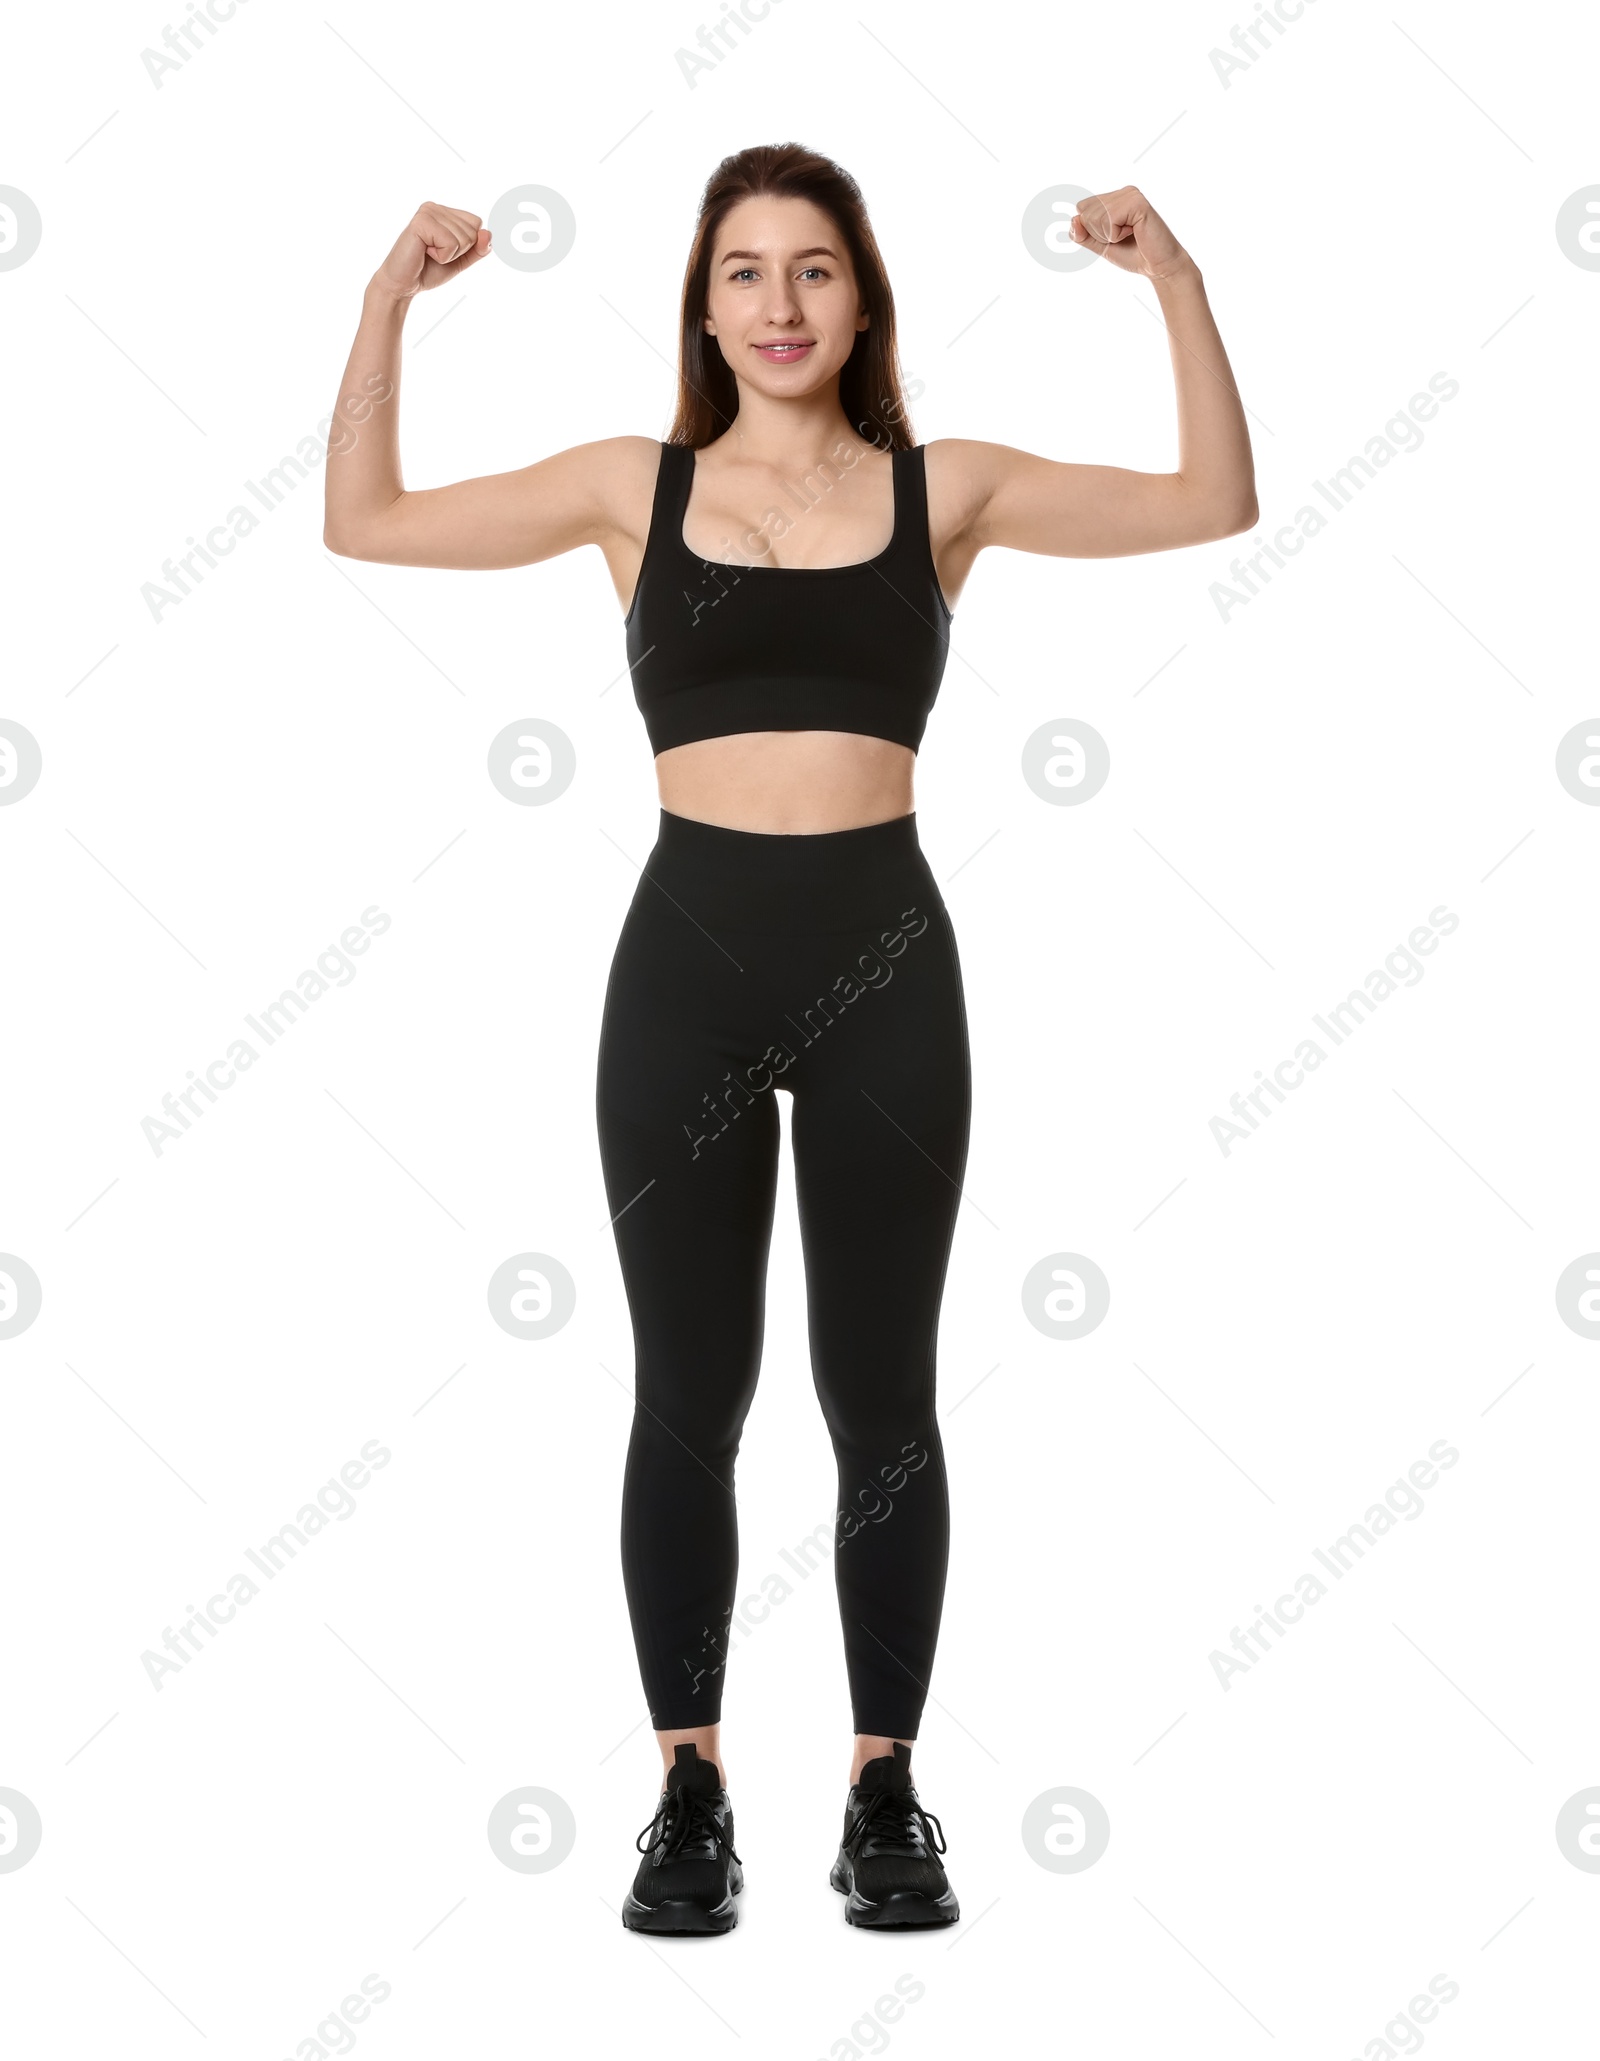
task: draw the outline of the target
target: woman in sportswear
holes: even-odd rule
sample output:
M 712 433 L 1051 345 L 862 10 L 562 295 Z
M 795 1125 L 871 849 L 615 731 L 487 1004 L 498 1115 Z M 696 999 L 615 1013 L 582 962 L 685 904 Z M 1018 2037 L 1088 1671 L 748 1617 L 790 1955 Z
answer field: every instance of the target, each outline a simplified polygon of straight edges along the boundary
M 902 395 L 891 290 L 856 182 L 828 160 L 794 144 L 744 150 L 716 168 L 704 195 L 683 286 L 677 412 L 666 442 L 630 435 L 584 444 L 513 471 L 416 492 L 402 487 L 397 418 L 400 337 L 408 302 L 484 257 L 490 234 L 475 214 L 425 204 L 368 284 L 338 412 L 364 426 L 328 467 L 325 541 L 351 558 L 446 568 L 513 568 L 592 543 L 604 554 L 625 618 L 628 661 L 659 777 L 660 826 L 615 948 L 596 1072 L 600 1153 L 636 1341 L 636 1405 L 623 1489 L 622 1560 L 633 1635 L 665 1778 L 623 1921 L 650 1933 L 730 1930 L 742 1881 L 717 1729 L 737 1565 L 734 1462 L 758 1372 L 780 1132 L 777 1092 L 788 1092 L 814 1379 L 839 1466 L 834 1558 L 856 1738 L 834 1884 L 861 1926 L 945 1925 L 960 1915 L 940 1858 L 944 1835 L 910 1783 L 910 1759 L 932 1670 L 946 1567 L 949 1510 L 935 1404 L 935 1340 L 968 1143 L 970 1074 L 961 972 L 947 909 L 917 839 L 911 776 L 947 655 L 951 607 L 983 547 L 1092 558 L 1189 546 L 1246 529 L 1257 517 L 1247 426 L 1196 265 L 1134 187 L 1080 202 L 1072 240 L 1153 284 L 1170 339 L 1179 423 L 1179 467 L 1164 474 L 1062 462 L 982 441 L 913 442 Z

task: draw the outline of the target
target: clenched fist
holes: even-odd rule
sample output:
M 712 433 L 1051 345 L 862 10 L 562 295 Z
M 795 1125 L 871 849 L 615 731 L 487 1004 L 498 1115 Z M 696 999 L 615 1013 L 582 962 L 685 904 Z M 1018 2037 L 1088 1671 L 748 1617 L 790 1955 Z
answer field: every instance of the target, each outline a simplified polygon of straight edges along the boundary
M 400 301 L 432 288 L 456 276 L 488 253 L 492 236 L 480 217 L 459 209 L 426 202 L 420 207 L 376 273 L 372 284 Z
M 1110 193 L 1090 196 L 1080 201 L 1069 227 L 1073 240 L 1125 270 L 1157 280 L 1171 276 L 1193 261 L 1138 188 L 1130 186 Z

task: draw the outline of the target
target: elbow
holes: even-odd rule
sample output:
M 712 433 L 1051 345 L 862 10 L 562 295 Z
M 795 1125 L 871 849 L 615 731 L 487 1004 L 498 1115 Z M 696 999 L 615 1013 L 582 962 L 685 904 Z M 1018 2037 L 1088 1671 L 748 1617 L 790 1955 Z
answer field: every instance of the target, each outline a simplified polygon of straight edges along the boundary
M 1216 512 L 1203 540 L 1209 542 L 1223 539 L 1254 527 L 1259 520 L 1259 505 L 1256 493 L 1252 489 L 1244 495 L 1221 505 Z
M 325 548 L 334 555 L 362 561 L 390 563 L 405 562 L 393 556 L 397 546 L 396 531 L 386 509 L 350 510 L 338 516 L 325 502 L 323 538 Z
M 1185 482 L 1181 518 L 1182 542 L 1192 545 L 1216 542 L 1254 527 L 1261 518 L 1253 476 L 1230 483 L 1226 481 L 1203 487 Z
M 328 520 L 324 525 L 323 542 L 326 550 L 335 555 L 359 560 L 367 555 L 358 541 L 347 532 Z

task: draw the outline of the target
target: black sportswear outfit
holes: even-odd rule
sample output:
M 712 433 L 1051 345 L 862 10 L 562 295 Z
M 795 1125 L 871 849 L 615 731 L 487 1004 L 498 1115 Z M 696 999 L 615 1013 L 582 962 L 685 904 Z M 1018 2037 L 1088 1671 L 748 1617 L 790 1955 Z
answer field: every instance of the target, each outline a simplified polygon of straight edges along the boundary
M 839 1465 L 833 1551 L 856 1731 L 914 1739 L 933 1666 L 946 1571 L 949 1506 L 935 1407 L 936 1331 L 969 1140 L 970 1064 L 960 963 L 945 904 L 917 840 L 915 814 L 837 833 L 781 834 L 737 831 L 664 811 L 616 947 L 605 1000 L 597 1073 L 597 1115 L 603 1168 L 635 1338 L 636 1404 L 623 1491 L 622 1554 L 629 1609 L 653 1727 L 674 1730 L 718 1721 L 738 1558 L 733 1465 L 759 1371 L 779 1143 L 778 1088 L 788 1089 L 813 1376 Z M 709 564 L 682 543 L 695 455 L 670 444 L 662 452 L 649 538 L 626 630 L 635 692 L 654 750 L 735 731 L 837 729 L 918 745 L 943 672 L 950 618 L 931 562 L 921 448 L 892 454 L 895 533 L 877 558 L 825 570 Z

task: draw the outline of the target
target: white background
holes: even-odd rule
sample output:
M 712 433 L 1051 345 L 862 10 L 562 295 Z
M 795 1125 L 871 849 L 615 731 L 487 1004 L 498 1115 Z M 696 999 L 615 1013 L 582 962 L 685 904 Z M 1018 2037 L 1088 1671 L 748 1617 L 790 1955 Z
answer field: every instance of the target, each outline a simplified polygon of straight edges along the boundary
M 1442 2057 L 1541 2050 L 1586 2023 L 1598 1880 L 1559 1850 L 1556 1811 L 1600 1778 L 1593 1651 L 1597 1347 L 1560 1319 L 1555 1280 L 1596 1245 L 1594 811 L 1556 781 L 1558 741 L 1597 713 L 1591 639 L 1594 313 L 1600 280 L 1557 247 L 1557 208 L 1593 181 L 1596 34 L 1580 11 L 1318 3 L 1224 87 L 1228 6 L 1010 7 L 974 15 L 786 0 L 692 89 L 674 59 L 702 16 L 618 0 L 603 9 L 240 2 L 236 16 L 157 89 L 140 58 L 166 25 L 159 8 L 25 9 L 9 37 L 0 176 L 40 208 L 41 248 L 0 280 L 5 332 L 7 716 L 39 740 L 41 783 L 1 817 L 6 1119 L 0 1239 L 44 1284 L 39 1320 L 0 1348 L 1 1777 L 43 1820 L 37 1856 L 0 1880 L 5 2039 L 20 2054 L 308 2056 L 350 2043 L 328 2016 L 371 1973 L 393 1991 L 353 2035 L 373 2054 L 945 2055 L 1037 2045 L 1102 2056 L 1379 2055 L 1417 2044 L 1398 2014 L 1439 1975 L 1460 1990 L 1423 2031 Z M 1022 210 L 1047 185 L 1140 186 L 1199 262 L 1251 421 L 1266 536 L 1441 371 L 1459 394 L 1270 585 L 1224 623 L 1209 592 L 1251 537 L 1140 559 L 979 561 L 917 771 L 917 821 L 962 950 L 974 1057 L 974 1133 L 938 1361 L 955 1524 L 943 1643 L 916 1763 L 966 1915 L 952 1935 L 858 1935 L 827 1883 L 844 1797 L 850 1722 L 830 1576 L 802 1581 L 732 1655 L 724 1734 L 749 1888 L 727 1939 L 645 1943 L 616 1921 L 657 1785 L 617 1566 L 632 1345 L 594 1139 L 594 1059 L 606 974 L 658 804 L 599 553 L 478 575 L 334 561 L 323 549 L 319 470 L 159 622 L 140 590 L 329 414 L 368 276 L 423 199 L 477 211 L 533 181 L 571 201 L 576 247 L 545 273 L 488 261 L 411 311 L 401 436 L 409 486 L 505 470 L 592 436 L 666 429 L 680 277 L 701 184 L 726 151 L 793 137 L 838 158 L 862 182 L 895 285 L 916 430 L 1161 471 L 1177 461 L 1169 357 L 1150 288 L 1104 266 L 1054 273 L 1023 248 Z M 742 1595 L 833 1512 L 833 1463 L 812 1391 L 786 1140 L 762 1381 L 740 1460 Z M 140 1125 L 373 903 L 393 919 L 356 971 L 159 1157 Z M 338 1521 L 159 1692 L 140 1660 L 372 1438 L 393 1454 Z M 1443 903 L 1460 926 L 1327 1064 L 1226 1157 L 1210 1123 Z M 1268 1655 L 1224 1690 L 1209 1659 L 1442 1438 L 1460 1461 Z M 507 1337 L 485 1300 L 493 1269 L 527 1250 L 559 1257 L 578 1288 L 573 1320 L 537 1345 Z M 1059 1251 L 1091 1256 L 1112 1284 L 1107 1320 L 1074 1344 L 1041 1336 L 1019 1295 L 1030 1267 Z M 514 807 L 485 776 L 489 740 L 530 716 L 566 731 L 578 775 L 553 806 Z M 1112 777 L 1086 806 L 1050 807 L 1021 778 L 1024 740 L 1069 715 L 1106 738 Z M 569 1802 L 578 1841 L 548 1873 L 507 1869 L 484 1832 L 494 1802 L 532 1784 Z M 1038 1866 L 1019 1831 L 1030 1802 L 1071 1785 L 1104 1805 L 1110 1848 L 1081 1873 Z M 906 1973 L 924 1990 L 891 2026 L 875 2004 Z

